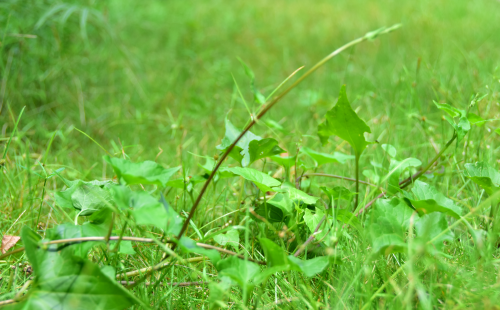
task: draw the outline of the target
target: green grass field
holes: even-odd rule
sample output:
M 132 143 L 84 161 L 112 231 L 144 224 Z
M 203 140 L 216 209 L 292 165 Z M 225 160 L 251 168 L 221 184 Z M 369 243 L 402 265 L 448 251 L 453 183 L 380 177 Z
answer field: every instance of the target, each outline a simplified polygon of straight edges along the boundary
M 232 1 L 222 0 L 194 1 L 105 1 L 7 0 L 0 3 L 0 232 L 3 238 L 0 265 L 0 305 L 14 309 L 146 309 L 360 309 L 500 309 L 500 178 L 498 157 L 500 149 L 500 1 L 427 1 L 298 1 Z M 258 149 L 247 133 L 240 155 L 234 149 L 208 186 L 184 235 L 192 239 L 173 243 L 215 164 L 239 132 L 231 134 L 226 119 L 241 131 L 273 99 L 329 53 L 368 32 L 401 23 L 401 28 L 346 49 L 317 70 L 276 104 L 250 131 L 263 139 Z M 371 129 L 365 140 L 376 142 L 360 149 L 359 172 L 359 192 L 354 181 L 310 174 L 325 174 L 356 179 L 356 159 L 337 154 L 355 155 L 358 144 L 334 132 L 324 146 L 317 132 L 336 104 L 343 84 L 353 110 Z M 353 135 L 363 126 L 352 118 L 331 120 L 329 125 Z M 19 236 L 23 239 L 9 246 L 7 236 Z M 170 262 L 152 273 L 143 268 Z M 152 170 L 140 164 L 146 160 L 158 163 Z M 281 87 L 280 83 L 301 66 L 305 66 Z M 101 241 L 83 242 L 81 237 L 99 237 Z M 59 245 L 40 243 L 70 238 Z M 265 150 L 263 140 L 272 144 Z

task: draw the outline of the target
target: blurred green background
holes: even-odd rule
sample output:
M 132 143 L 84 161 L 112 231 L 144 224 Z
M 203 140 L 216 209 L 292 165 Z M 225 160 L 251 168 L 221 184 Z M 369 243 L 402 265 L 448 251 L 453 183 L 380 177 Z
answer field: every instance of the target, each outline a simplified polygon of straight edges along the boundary
M 404 28 L 371 42 L 363 43 L 335 58 L 290 94 L 265 119 L 281 123 L 282 131 L 279 126 L 263 123 L 253 130 L 257 134 L 281 139 L 282 146 L 293 154 L 297 144 L 317 146 L 316 129 L 323 115 L 334 104 L 341 84 L 346 84 L 349 98 L 360 115 L 372 127 L 374 140 L 397 145 L 409 154 L 418 153 L 418 146 L 429 142 L 428 132 L 434 131 L 446 139 L 452 130 L 441 125 L 441 113 L 432 105 L 432 100 L 447 102 L 464 109 L 474 93 L 489 94 L 484 110 L 480 112 L 484 118 L 497 117 L 500 85 L 500 1 L 487 0 L 471 1 L 444 0 L 432 1 L 331 1 L 265 0 L 245 1 L 212 0 L 132 1 L 125 0 L 103 1 L 7 0 L 0 3 L 1 106 L 0 125 L 2 144 L 9 137 L 21 109 L 27 106 L 19 127 L 20 135 L 11 145 L 28 149 L 36 157 L 42 155 L 55 132 L 55 138 L 46 163 L 76 167 L 75 177 L 98 177 L 102 175 L 102 150 L 73 127 L 82 130 L 111 152 L 119 152 L 121 142 L 132 160 L 154 159 L 160 148 L 164 150 L 158 160 L 167 167 L 194 160 L 188 152 L 212 156 L 224 133 L 224 120 L 227 113 L 234 124 L 242 128 L 250 116 L 237 91 L 235 80 L 244 95 L 251 111 L 256 111 L 259 105 L 253 102 L 249 79 L 237 57 L 241 59 L 255 72 L 257 88 L 266 96 L 292 72 L 303 65 L 307 68 L 339 46 L 377 28 L 402 23 Z M 320 150 L 328 152 L 339 146 L 331 144 Z M 428 149 L 419 156 L 424 162 Z

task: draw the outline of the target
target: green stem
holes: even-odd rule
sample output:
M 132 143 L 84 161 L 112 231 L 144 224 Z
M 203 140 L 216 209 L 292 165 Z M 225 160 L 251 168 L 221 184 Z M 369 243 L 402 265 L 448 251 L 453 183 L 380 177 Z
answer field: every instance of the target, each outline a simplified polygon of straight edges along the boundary
M 360 156 L 358 155 L 356 155 L 355 160 L 355 182 L 356 190 L 355 188 L 356 193 L 355 198 L 355 203 L 353 211 L 357 208 L 358 204 L 359 194 L 359 182 L 360 184 L 359 177 L 359 162 Z
M 317 63 L 299 78 L 290 86 L 267 104 L 263 105 L 261 111 L 256 116 L 245 128 L 240 134 L 226 150 L 221 157 L 213 170 L 204 184 L 194 204 L 177 237 L 179 239 L 181 238 L 188 227 L 189 223 L 201 201 L 201 200 L 214 176 L 224 161 L 229 155 L 235 146 L 250 129 L 261 118 L 277 103 L 304 80 L 319 68 L 331 59 L 345 50 L 366 40 L 371 39 L 377 36 L 391 32 L 399 28 L 400 24 L 375 32 L 369 33 L 364 36 L 350 42 L 337 49 Z M 172 250 L 176 247 L 175 243 Z

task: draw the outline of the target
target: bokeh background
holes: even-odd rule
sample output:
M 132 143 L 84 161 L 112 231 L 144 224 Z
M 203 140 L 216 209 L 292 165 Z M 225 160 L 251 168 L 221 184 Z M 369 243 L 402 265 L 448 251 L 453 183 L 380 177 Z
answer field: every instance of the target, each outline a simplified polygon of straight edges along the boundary
M 438 131 L 445 138 L 452 129 L 443 129 L 441 114 L 432 104 L 433 100 L 445 102 L 464 109 L 474 94 L 488 94 L 483 117 L 495 118 L 498 108 L 500 80 L 500 1 L 490 0 L 468 1 L 457 0 L 409 1 L 335 1 L 263 0 L 245 1 L 211 0 L 132 1 L 126 0 L 103 1 L 7 0 L 0 3 L 1 66 L 0 143 L 5 143 L 22 108 L 26 107 L 13 148 L 26 149 L 34 159 L 42 155 L 55 133 L 47 164 L 79 168 L 66 170 L 70 177 L 91 178 L 102 176 L 102 149 L 73 128 L 82 130 L 112 153 L 119 153 L 122 145 L 133 160 L 154 159 L 161 148 L 163 152 L 158 159 L 165 166 L 189 165 L 198 160 L 189 153 L 213 156 L 224 133 L 224 120 L 227 114 L 233 123 L 242 128 L 248 120 L 249 113 L 237 90 L 237 84 L 251 111 L 255 112 L 260 105 L 252 100 L 250 82 L 238 57 L 255 72 L 257 88 L 266 96 L 292 72 L 303 65 L 307 68 L 339 46 L 374 29 L 399 23 L 403 25 L 400 30 L 349 50 L 331 61 L 286 97 L 253 131 L 262 136 L 271 136 L 280 140 L 282 147 L 293 153 L 297 145 L 317 146 L 316 128 L 325 112 L 333 106 L 341 85 L 346 84 L 350 100 L 360 115 L 373 128 L 373 138 L 385 143 L 392 143 L 412 154 L 423 144 L 428 147 L 430 131 Z M 330 152 L 338 146 L 330 145 L 320 151 Z M 425 159 L 428 148 L 419 156 Z

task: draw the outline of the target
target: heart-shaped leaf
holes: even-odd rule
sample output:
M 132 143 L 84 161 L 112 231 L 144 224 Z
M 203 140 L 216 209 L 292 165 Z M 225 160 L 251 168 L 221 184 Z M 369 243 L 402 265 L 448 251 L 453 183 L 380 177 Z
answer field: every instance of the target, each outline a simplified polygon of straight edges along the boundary
M 416 180 L 412 189 L 415 199 L 409 199 L 414 207 L 419 213 L 424 214 L 428 214 L 434 212 L 442 212 L 447 214 L 456 218 L 460 218 L 462 212 L 461 208 L 456 205 L 452 200 L 446 197 L 442 194 L 433 186 L 420 181 Z
M 324 146 L 328 141 L 328 139 L 331 135 L 335 135 L 348 142 L 354 150 L 356 157 L 359 157 L 366 147 L 370 142 L 365 141 L 364 132 L 371 133 L 370 129 L 363 120 L 359 118 L 355 111 L 352 108 L 347 98 L 345 85 L 343 85 L 340 91 L 339 98 L 336 105 L 331 110 L 327 112 L 325 121 L 318 126 L 318 135 Z
M 484 162 L 478 162 L 474 164 L 465 164 L 466 172 L 466 176 L 470 178 L 474 182 L 484 189 L 488 195 L 492 195 L 500 189 L 500 174 L 498 170 Z

